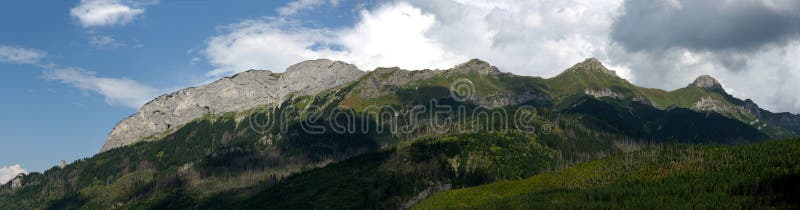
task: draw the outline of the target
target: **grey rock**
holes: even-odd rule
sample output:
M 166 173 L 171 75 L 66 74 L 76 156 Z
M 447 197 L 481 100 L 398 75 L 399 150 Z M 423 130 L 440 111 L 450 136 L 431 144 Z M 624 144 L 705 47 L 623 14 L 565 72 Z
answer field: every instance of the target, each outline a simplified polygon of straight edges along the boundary
M 160 96 L 142 106 L 138 112 L 120 122 L 113 128 L 100 152 L 142 141 L 154 140 L 161 136 L 171 132 L 191 121 L 207 114 L 219 114 L 229 112 L 241 112 L 261 106 L 275 105 L 289 95 L 312 95 L 326 89 L 350 82 L 365 74 L 354 65 L 325 59 L 306 61 L 291 66 L 283 73 L 274 73 L 264 70 L 251 70 L 218 80 L 209 84 L 196 87 L 187 88 L 173 93 Z
M 619 99 L 622 98 L 621 94 L 619 94 L 607 88 L 598 90 L 594 89 L 585 89 L 584 92 L 585 94 L 590 95 L 596 98 L 608 97 L 613 98 Z
M 714 111 L 720 113 L 727 113 L 747 111 L 741 106 L 730 105 L 726 103 L 712 98 L 708 96 L 703 96 L 692 105 L 691 109 L 697 111 Z
M 22 187 L 23 185 L 22 180 L 25 175 L 24 173 L 19 173 L 11 182 L 11 189 L 14 190 L 15 190 Z
M 500 107 L 512 105 L 519 105 L 531 101 L 551 101 L 552 99 L 549 95 L 543 92 L 538 91 L 534 90 L 528 90 L 519 94 L 505 93 L 500 93 L 483 97 L 472 97 L 467 100 L 480 106 L 489 107 Z

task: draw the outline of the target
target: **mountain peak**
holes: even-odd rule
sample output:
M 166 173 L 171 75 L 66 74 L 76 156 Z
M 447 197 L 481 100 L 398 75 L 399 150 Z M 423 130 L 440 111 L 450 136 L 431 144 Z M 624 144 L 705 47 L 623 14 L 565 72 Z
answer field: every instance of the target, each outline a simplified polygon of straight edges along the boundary
M 714 78 L 708 75 L 702 75 L 698 77 L 697 77 L 695 81 L 689 85 L 696 87 L 712 90 L 720 90 L 724 91 L 724 90 L 721 84 Z
M 113 128 L 101 150 L 105 151 L 115 148 L 151 139 L 150 137 L 173 130 L 193 120 L 208 114 L 246 111 L 257 107 L 279 103 L 286 97 L 294 94 L 301 95 L 313 95 L 330 88 L 350 82 L 365 74 L 354 65 L 339 61 L 333 61 L 326 59 L 313 60 L 302 62 L 289 66 L 283 74 L 277 74 L 264 70 L 250 70 L 204 85 L 185 89 L 169 94 L 160 96 L 141 107 L 139 111 L 130 117 L 124 119 Z
M 315 73 L 315 71 L 327 70 L 332 71 L 351 71 L 356 70 L 360 71 L 355 65 L 340 61 L 334 61 L 327 59 L 317 59 L 315 60 L 309 60 L 294 64 L 290 66 L 286 69 L 286 73 L 290 73 L 290 74 L 298 72 L 301 73 Z
M 318 59 L 305 61 L 292 65 L 287 68 L 285 73 L 281 76 L 280 81 L 285 84 L 282 90 L 288 92 L 294 92 L 298 91 L 307 95 L 311 95 L 328 88 L 351 81 L 365 74 L 366 73 L 358 69 L 355 65 L 340 61 L 334 61 L 326 59 Z
M 593 71 L 605 73 L 607 74 L 616 76 L 616 72 L 612 70 L 607 69 L 597 58 L 591 57 L 592 58 L 588 58 L 581 62 L 576 64 L 564 71 L 564 72 L 577 71 Z
M 493 66 L 487 62 L 479 59 L 472 59 L 464 63 L 456 65 L 453 69 L 457 72 L 476 72 L 479 74 L 486 75 L 493 74 L 497 74 L 501 73 L 497 67 Z

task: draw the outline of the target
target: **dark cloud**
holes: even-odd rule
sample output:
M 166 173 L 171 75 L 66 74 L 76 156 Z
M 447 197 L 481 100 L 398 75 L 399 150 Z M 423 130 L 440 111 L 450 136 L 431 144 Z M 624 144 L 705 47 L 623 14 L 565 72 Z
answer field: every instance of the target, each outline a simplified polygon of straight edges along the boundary
M 800 0 L 789 0 L 785 1 L 777 0 L 770 1 L 748 0 L 670 0 L 658 1 L 636 0 L 625 0 L 623 7 L 623 12 L 615 21 L 611 30 L 611 38 L 627 49 L 633 51 L 645 51 L 656 52 L 675 47 L 683 47 L 691 50 L 719 52 L 724 51 L 749 51 L 756 50 L 771 44 L 782 44 L 788 40 L 800 37 Z

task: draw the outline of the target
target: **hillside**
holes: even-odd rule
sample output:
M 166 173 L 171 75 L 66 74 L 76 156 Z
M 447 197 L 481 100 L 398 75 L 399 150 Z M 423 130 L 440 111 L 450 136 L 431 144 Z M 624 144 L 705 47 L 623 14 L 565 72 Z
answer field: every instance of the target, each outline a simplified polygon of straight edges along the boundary
M 543 173 L 523 180 L 500 182 L 477 187 L 443 191 L 433 195 L 414 207 L 418 209 L 511 209 L 528 208 L 551 209 L 648 209 L 656 207 L 663 209 L 746 209 L 771 207 L 782 208 L 800 208 L 800 141 L 792 139 L 735 147 L 684 145 L 669 145 L 636 152 L 620 154 L 574 166 L 561 171 Z

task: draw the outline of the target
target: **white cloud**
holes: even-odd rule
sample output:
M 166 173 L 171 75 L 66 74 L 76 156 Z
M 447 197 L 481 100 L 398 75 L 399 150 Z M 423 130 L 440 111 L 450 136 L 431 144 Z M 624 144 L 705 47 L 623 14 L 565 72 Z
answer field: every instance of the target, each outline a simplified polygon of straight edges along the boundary
M 593 0 L 510 0 L 491 1 L 487 0 L 409 0 L 385 2 L 373 8 L 363 9 L 353 25 L 340 28 L 314 27 L 289 17 L 252 19 L 225 27 L 219 35 L 209 38 L 203 54 L 214 69 L 209 75 L 216 76 L 234 73 L 254 68 L 281 71 L 287 66 L 307 59 L 330 58 L 352 63 L 367 71 L 380 66 L 397 66 L 408 69 L 433 68 L 447 68 L 471 58 L 484 59 L 506 71 L 518 74 L 548 77 L 556 75 L 566 68 L 588 57 L 597 57 L 621 76 L 641 86 L 661 88 L 669 90 L 685 86 L 700 74 L 710 74 L 722 81 L 724 86 L 737 97 L 754 99 L 758 104 L 775 111 L 800 111 L 800 95 L 792 91 L 800 88 L 798 65 L 796 57 L 800 48 L 797 40 L 752 52 L 719 53 L 681 48 L 668 49 L 658 53 L 628 51 L 611 37 L 612 27 L 622 14 L 624 0 L 597 1 Z M 664 0 L 670 9 L 679 10 L 691 6 L 676 0 Z M 765 2 L 777 8 L 793 1 L 773 0 Z
M 25 64 L 38 64 L 42 58 L 46 57 L 46 53 L 42 51 L 34 49 L 21 48 L 8 46 L 0 45 L 0 62 L 14 63 Z
M 0 185 L 7 183 L 9 181 L 17 176 L 18 174 L 23 173 L 27 174 L 28 172 L 27 170 L 23 168 L 18 164 L 14 165 L 1 167 L 0 169 Z
M 256 68 L 263 68 L 274 71 L 282 71 L 285 67 L 303 60 L 322 58 L 327 58 L 348 61 L 364 69 L 371 69 L 381 66 L 399 66 L 412 69 L 427 68 L 446 68 L 451 67 L 459 62 L 466 61 L 467 57 L 455 54 L 446 50 L 438 41 L 428 38 L 425 34 L 434 26 L 435 20 L 433 15 L 424 13 L 419 9 L 404 3 L 385 5 L 375 11 L 361 11 L 361 22 L 350 28 L 334 30 L 325 28 L 310 28 L 299 26 L 299 22 L 278 18 L 268 18 L 246 21 L 226 27 L 226 33 L 209 39 L 204 54 L 217 69 L 209 72 L 209 76 L 219 76 Z
M 448 68 L 474 57 L 488 60 L 507 71 L 530 75 L 554 75 L 563 69 L 587 57 L 595 56 L 607 61 L 604 48 L 607 43 L 608 29 L 621 0 L 602 2 L 583 0 L 566 1 L 419 1 L 386 3 L 372 10 L 363 10 L 354 26 L 335 29 L 297 26 L 298 22 L 280 18 L 265 18 L 246 21 L 226 27 L 223 34 L 210 38 L 204 53 L 212 65 L 217 67 L 210 75 L 229 74 L 253 68 L 264 68 L 280 71 L 288 65 L 304 60 L 322 57 L 346 61 L 368 70 L 381 66 L 397 66 L 410 69 L 433 68 Z
M 425 13 L 420 9 L 406 3 L 399 3 L 381 7 L 374 11 L 362 10 L 360 21 L 352 28 L 337 31 L 332 38 L 333 46 L 344 48 L 326 56 L 333 59 L 344 60 L 353 63 L 362 68 L 369 70 L 382 66 L 399 66 L 411 69 L 436 68 L 448 68 L 460 62 L 465 61 L 469 58 L 459 53 L 449 51 L 442 42 L 426 35 L 435 27 L 436 19 L 433 14 Z
M 43 78 L 50 80 L 56 80 L 82 90 L 94 92 L 99 94 L 105 97 L 105 101 L 110 105 L 119 105 L 137 109 L 142 105 L 165 91 L 154 88 L 126 78 L 118 78 L 98 77 L 94 75 L 97 73 L 73 67 L 63 68 L 56 64 L 42 64 L 41 60 L 45 57 L 46 53 L 40 50 L 34 49 L 11 47 L 0 45 L 0 62 L 19 63 L 32 65 L 43 69 Z
M 70 10 L 70 14 L 77 19 L 83 27 L 98 27 L 118 25 L 123 25 L 129 23 L 136 17 L 144 13 L 145 9 L 142 7 L 136 7 L 136 5 L 145 5 L 140 3 L 138 4 L 131 3 L 120 0 L 81 0 L 80 4 Z
M 209 62 L 217 68 L 209 73 L 210 76 L 217 76 L 229 74 L 251 69 L 265 69 L 278 71 L 300 60 L 319 58 L 321 56 L 319 51 L 312 49 L 315 44 L 322 43 L 328 38 L 325 34 L 331 33 L 323 29 L 292 28 L 287 20 L 271 18 L 264 20 L 248 20 L 225 28 L 229 33 L 211 38 L 207 42 L 207 46 L 203 53 Z
M 90 91 L 104 96 L 107 103 L 111 105 L 120 105 L 132 108 L 137 109 L 143 104 L 159 95 L 162 91 L 140 83 L 130 79 L 124 78 L 115 78 L 99 77 L 95 75 L 95 72 L 88 71 L 78 68 L 68 68 L 64 69 L 57 69 L 45 71 L 44 78 L 52 80 L 56 80 L 84 91 Z
M 101 35 L 98 35 L 90 37 L 89 42 L 92 45 L 99 48 L 113 48 L 126 46 L 126 44 L 118 41 L 111 36 Z
M 299 11 L 311 9 L 322 6 L 328 4 L 335 6 L 339 4 L 339 0 L 297 0 L 288 3 L 284 6 L 277 9 L 278 13 L 283 16 L 288 16 L 293 15 L 299 12 Z

